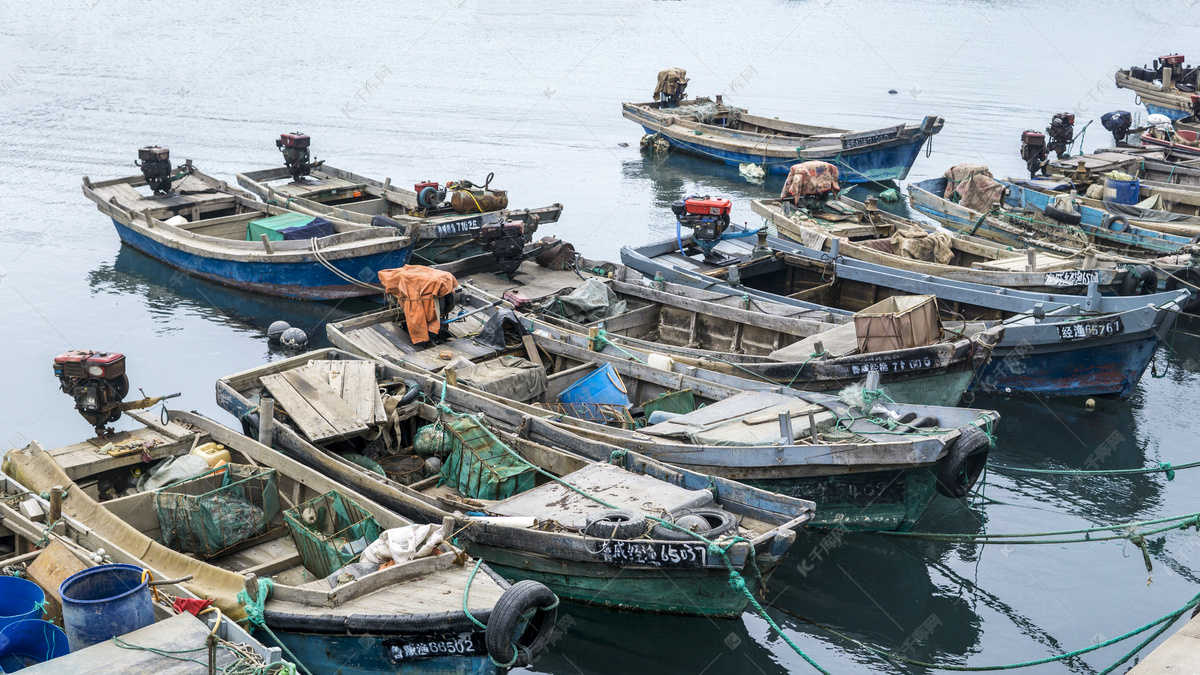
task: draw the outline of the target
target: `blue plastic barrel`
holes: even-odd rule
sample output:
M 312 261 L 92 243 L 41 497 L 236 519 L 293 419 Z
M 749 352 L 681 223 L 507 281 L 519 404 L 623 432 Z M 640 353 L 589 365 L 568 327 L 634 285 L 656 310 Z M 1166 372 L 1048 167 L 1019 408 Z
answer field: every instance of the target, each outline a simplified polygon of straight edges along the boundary
M 71 649 L 76 651 L 147 626 L 155 622 L 150 589 L 147 582 L 142 580 L 143 569 L 135 566 L 122 564 L 96 566 L 74 574 L 60 585 L 63 609 L 63 621 Z
M 1129 181 L 1118 180 L 1110 178 L 1105 179 L 1104 201 L 1119 204 L 1129 205 L 1136 204 L 1140 198 L 1140 181 L 1136 179 Z
M 0 576 L 0 629 L 15 621 L 41 619 L 46 595 L 38 585 L 25 579 L 9 576 Z
M 38 619 L 17 621 L 9 624 L 0 630 L 0 673 L 13 673 L 23 669 L 70 653 L 67 636 L 61 629 L 49 622 Z
M 609 418 L 596 409 L 596 405 L 620 406 L 626 408 L 631 407 L 626 387 L 621 378 L 612 365 L 608 363 L 577 381 L 560 394 L 558 401 L 566 407 L 568 414 L 583 419 L 601 422 Z

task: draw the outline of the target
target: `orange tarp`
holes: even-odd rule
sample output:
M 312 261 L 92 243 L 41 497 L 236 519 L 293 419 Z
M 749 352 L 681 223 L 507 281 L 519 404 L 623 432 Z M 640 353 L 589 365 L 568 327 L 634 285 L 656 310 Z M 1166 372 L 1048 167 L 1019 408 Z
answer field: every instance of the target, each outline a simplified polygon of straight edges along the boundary
M 410 265 L 402 268 L 379 271 L 378 277 L 386 292 L 401 301 L 411 341 L 415 344 L 429 341 L 430 333 L 437 334 L 441 329 L 437 299 L 452 292 L 457 284 L 455 277 L 450 273 L 422 266 Z

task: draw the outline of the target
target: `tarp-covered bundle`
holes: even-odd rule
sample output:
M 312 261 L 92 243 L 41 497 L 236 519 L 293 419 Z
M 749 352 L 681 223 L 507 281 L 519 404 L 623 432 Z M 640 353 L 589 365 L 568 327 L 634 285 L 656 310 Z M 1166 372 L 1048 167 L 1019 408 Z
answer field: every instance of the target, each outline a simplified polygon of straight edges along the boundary
M 673 96 L 678 92 L 680 88 L 686 85 L 689 80 L 686 76 L 686 70 L 682 68 L 674 67 L 661 71 L 658 75 L 656 87 L 653 94 L 653 100 L 659 100 L 662 94 Z
M 953 259 L 952 239 L 950 234 L 946 232 L 926 232 L 912 228 L 903 230 L 898 230 L 888 239 L 893 253 L 914 260 L 944 264 L 949 264 Z
M 423 266 L 409 265 L 402 268 L 378 271 L 378 277 L 386 292 L 401 301 L 410 338 L 414 345 L 429 341 L 431 333 L 436 334 L 442 330 L 438 313 L 438 299 L 452 292 L 457 284 L 456 278 L 450 273 Z
M 838 191 L 840 187 L 838 182 L 839 172 L 835 165 L 820 161 L 808 161 L 791 166 L 779 199 L 797 198 L 801 196 L 818 195 Z
M 593 277 L 567 295 L 551 297 L 541 305 L 541 311 L 579 323 L 586 324 L 622 314 L 626 311 L 626 301 L 619 300 L 615 292 L 601 280 Z
M 331 223 L 323 218 L 297 213 L 286 213 L 250 221 L 247 226 L 247 241 L 259 241 L 262 235 L 266 234 L 268 241 L 303 240 L 334 235 L 336 231 Z
M 518 356 L 502 356 L 498 358 L 458 370 L 457 375 L 459 381 L 486 392 L 521 402 L 536 401 L 548 388 L 548 377 L 544 367 Z
M 987 167 L 979 164 L 963 163 L 950 167 L 944 175 L 948 182 L 943 197 L 975 211 L 988 212 L 1001 201 L 1004 186 L 996 181 Z

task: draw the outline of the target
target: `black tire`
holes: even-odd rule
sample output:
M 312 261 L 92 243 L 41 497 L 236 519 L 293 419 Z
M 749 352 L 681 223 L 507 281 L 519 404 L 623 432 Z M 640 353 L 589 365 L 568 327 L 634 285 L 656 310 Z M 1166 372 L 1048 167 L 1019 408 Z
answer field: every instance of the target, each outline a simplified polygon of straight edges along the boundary
M 628 540 L 639 537 L 645 534 L 647 530 L 647 520 L 644 514 L 629 510 L 616 509 L 600 511 L 588 516 L 583 533 L 587 536 L 608 539 Z
M 1187 267 L 1169 274 L 1164 284 L 1165 291 L 1175 291 L 1181 287 L 1189 291 L 1191 295 L 1182 308 L 1183 312 L 1190 314 L 1200 314 L 1200 268 L 1192 267 Z
M 908 426 L 914 428 L 937 427 L 939 423 L 937 416 L 928 415 L 916 419 L 908 423 Z
M 917 418 L 917 414 L 914 412 L 909 412 L 901 417 L 898 421 L 901 424 L 907 424 L 911 422 Z
M 1118 232 L 1126 231 L 1130 226 L 1128 219 L 1124 216 L 1109 216 L 1104 223 L 1104 228 Z M 1114 227 L 1114 225 L 1119 222 L 1123 224 L 1120 228 Z
M 1047 204 L 1044 210 L 1044 214 L 1048 217 L 1056 221 L 1069 225 L 1077 225 L 1081 222 L 1082 216 L 1078 213 L 1071 213 L 1057 208 L 1051 204 Z
M 1158 279 L 1157 274 L 1153 269 L 1145 265 L 1130 266 L 1126 275 L 1118 289 L 1118 294 L 1122 296 L 1145 295 L 1157 292 Z
M 694 533 L 711 540 L 731 532 L 736 534 L 737 528 L 737 520 L 732 514 L 720 509 L 695 509 L 676 515 L 676 519 L 685 515 L 693 515 L 701 517 L 708 521 L 709 528 Z M 652 539 L 670 541 L 699 541 L 691 534 L 674 529 L 658 524 L 651 530 L 650 535 Z
M 954 499 L 961 499 L 967 495 L 977 482 L 985 467 L 991 441 L 985 433 L 973 424 L 968 424 L 960 428 L 960 435 L 953 443 L 939 463 L 936 488 L 941 495 Z
M 558 599 L 552 591 L 541 583 L 531 580 L 522 580 L 506 590 L 494 606 L 486 626 L 485 643 L 490 657 L 498 664 L 511 664 L 512 668 L 528 667 L 548 645 L 556 622 Z M 533 615 L 529 620 L 529 625 L 514 645 L 512 641 L 514 632 L 524 619 L 525 615 L 532 611 Z

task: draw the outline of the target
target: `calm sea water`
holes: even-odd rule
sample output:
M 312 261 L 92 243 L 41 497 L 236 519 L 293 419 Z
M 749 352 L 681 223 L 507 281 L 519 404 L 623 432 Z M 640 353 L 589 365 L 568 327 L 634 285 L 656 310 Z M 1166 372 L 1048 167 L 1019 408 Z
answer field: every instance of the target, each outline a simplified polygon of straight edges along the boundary
M 961 2 L 620 0 L 573 4 L 528 0 L 319 4 L 296 2 L 129 3 L 103 0 L 62 3 L 23 3 L 0 1 L 0 342 L 5 386 L 0 394 L 0 445 L 69 443 L 90 432 L 51 377 L 51 358 L 72 347 L 125 352 L 133 385 L 151 395 L 182 391 L 178 405 L 233 423 L 213 402 L 214 379 L 273 359 L 264 330 L 276 318 L 304 327 L 321 345 L 325 323 L 365 309 L 361 304 L 303 304 L 260 298 L 185 278 L 120 245 L 110 223 L 79 193 L 81 175 L 97 180 L 131 174 L 137 147 L 161 143 L 216 177 L 278 164 L 277 133 L 299 129 L 313 136 L 315 154 L 336 166 L 404 182 L 495 176 L 516 205 L 565 204 L 563 220 L 542 230 L 572 242 L 591 257 L 615 259 L 620 246 L 667 237 L 674 227 L 667 205 L 687 192 L 731 195 L 739 218 L 754 223 L 747 201 L 779 191 L 779 184 L 751 185 L 726 168 L 680 157 L 652 166 L 636 150 L 641 131 L 619 115 L 621 101 L 648 100 L 661 67 L 684 66 L 696 94 L 720 93 L 757 113 L 811 123 L 863 128 L 942 115 L 947 125 L 909 177 L 921 180 L 962 161 L 985 162 L 1000 176 L 1020 173 L 1019 134 L 1025 128 L 1042 128 L 1054 112 L 1074 110 L 1081 124 L 1111 109 L 1135 109 L 1132 95 L 1111 87 L 1112 70 L 1193 46 L 1200 10 L 1189 2 Z M 821 550 L 818 535 L 803 540 L 770 585 L 771 614 L 794 641 L 833 673 L 921 671 L 893 665 L 796 617 L 804 617 L 882 649 L 937 663 L 983 665 L 1039 658 L 1121 634 L 1181 605 L 1199 591 L 1197 534 L 1174 532 L 1148 543 L 1155 569 L 1149 585 L 1140 550 L 1122 542 L 1007 548 L 933 544 L 857 535 Z M 1196 459 L 1200 326 L 1184 326 L 1157 354 L 1162 379 L 1146 377 L 1131 400 L 1086 412 L 1080 402 L 977 400 L 1003 414 L 994 462 L 1014 466 L 1079 468 L 1099 454 L 1105 469 Z M 552 673 L 774 673 L 809 669 L 756 615 L 733 621 L 667 618 L 563 607 L 572 627 L 531 670 Z M 969 507 L 937 504 L 920 527 L 943 532 L 1029 532 L 1197 512 L 1200 474 L 1103 479 L 1038 478 L 996 471 L 987 475 L 986 500 Z M 1122 644 L 1071 662 L 1029 669 L 1038 673 L 1097 672 L 1128 649 Z M 1087 151 L 1108 142 L 1097 122 L 1083 141 Z

